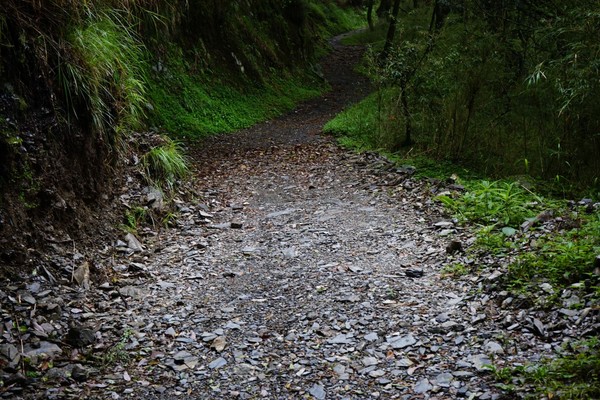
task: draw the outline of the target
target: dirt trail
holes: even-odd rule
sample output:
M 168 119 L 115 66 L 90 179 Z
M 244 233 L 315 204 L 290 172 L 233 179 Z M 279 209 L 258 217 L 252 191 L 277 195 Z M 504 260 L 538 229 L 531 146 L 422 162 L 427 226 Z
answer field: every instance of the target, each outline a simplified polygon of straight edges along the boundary
M 333 53 L 324 63 L 324 70 L 334 89 L 326 96 L 306 103 L 287 115 L 236 134 L 211 139 L 194 153 L 197 170 L 197 199 L 180 203 L 177 227 L 143 237 L 144 250 L 111 260 L 112 268 L 120 272 L 119 278 L 73 300 L 64 306 L 82 326 L 92 326 L 96 345 L 110 368 L 101 372 L 66 361 L 56 364 L 55 381 L 66 382 L 39 394 L 39 398 L 254 399 L 496 399 L 501 397 L 483 372 L 492 359 L 498 367 L 543 353 L 545 345 L 528 332 L 526 316 L 501 307 L 498 301 L 480 292 L 498 276 L 457 279 L 445 278 L 440 271 L 460 255 L 448 254 L 447 245 L 453 239 L 469 244 L 468 233 L 456 226 L 431 199 L 431 192 L 448 189 L 441 184 L 411 179 L 410 173 L 373 154 L 356 155 L 339 149 L 327 138 L 318 135 L 323 124 L 346 105 L 364 95 L 368 84 L 351 70 L 360 57 L 361 49 L 344 47 L 336 40 Z M 75 330 L 73 342 L 82 344 L 89 332 Z M 102 347 L 119 331 L 120 343 L 108 349 Z
M 209 138 L 203 143 L 198 155 L 197 160 L 208 165 L 222 157 L 226 158 L 233 154 L 245 156 L 245 152 L 252 150 L 268 149 L 274 146 L 294 146 L 300 144 L 328 141 L 327 137 L 319 136 L 323 125 L 347 106 L 356 102 L 366 96 L 369 90 L 369 83 L 366 77 L 355 72 L 354 68 L 360 61 L 365 48 L 354 46 L 345 46 L 340 43 L 345 34 L 331 40 L 332 51 L 321 63 L 324 78 L 329 82 L 332 89 L 321 97 L 302 103 L 292 111 L 277 119 L 265 122 L 233 134 L 226 134 Z
M 129 299 L 122 323 L 135 337 L 131 347 L 138 366 L 117 371 L 112 378 L 120 382 L 126 370 L 132 381 L 119 395 L 150 398 L 241 399 L 341 399 L 498 398 L 498 394 L 480 373 L 493 357 L 515 353 L 508 335 L 492 322 L 489 313 L 495 312 L 486 301 L 468 294 L 474 283 L 443 278 L 439 272 L 452 258 L 445 249 L 450 239 L 463 234 L 431 201 L 428 184 L 416 182 L 377 155 L 353 155 L 337 148 L 327 137 L 318 136 L 322 125 L 343 107 L 364 95 L 368 84 L 351 70 L 361 55 L 360 49 L 344 47 L 335 41 L 333 54 L 324 62 L 324 70 L 334 89 L 326 96 L 304 104 L 283 117 L 234 134 L 208 140 L 196 154 L 199 198 L 195 204 L 182 204 L 179 227 L 146 242 L 149 255 L 143 263 L 151 279 L 136 282 L 125 293 Z

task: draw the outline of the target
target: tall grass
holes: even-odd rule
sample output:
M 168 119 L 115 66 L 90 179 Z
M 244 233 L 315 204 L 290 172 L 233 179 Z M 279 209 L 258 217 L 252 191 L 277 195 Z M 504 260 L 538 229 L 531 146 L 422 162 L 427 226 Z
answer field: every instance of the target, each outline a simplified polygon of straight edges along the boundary
M 147 101 L 145 97 L 145 64 L 143 47 L 125 18 L 118 11 L 103 11 L 92 16 L 80 26 L 74 27 L 67 37 L 68 42 L 72 46 L 74 59 L 61 65 L 61 76 L 67 97 L 75 104 L 74 97 L 84 103 L 87 107 L 92 119 L 92 126 L 99 131 L 106 132 L 115 126 L 132 129 L 140 127 L 144 117 L 144 108 Z
M 152 149 L 141 158 L 141 163 L 146 180 L 151 184 L 161 187 L 165 187 L 169 190 L 174 187 L 177 181 L 187 176 L 189 171 L 186 159 L 184 155 L 182 147 L 177 143 L 173 141 L 168 140 L 165 144 L 156 147 Z

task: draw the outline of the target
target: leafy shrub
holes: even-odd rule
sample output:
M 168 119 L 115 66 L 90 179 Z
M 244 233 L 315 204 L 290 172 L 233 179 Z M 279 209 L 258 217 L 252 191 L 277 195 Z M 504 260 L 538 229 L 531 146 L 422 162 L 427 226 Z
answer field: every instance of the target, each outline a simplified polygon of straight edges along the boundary
M 166 186 L 167 189 L 172 189 L 178 180 L 185 177 L 189 171 L 186 159 L 182 153 L 182 149 L 180 145 L 173 141 L 168 141 L 163 145 L 154 148 L 144 155 L 141 159 L 141 164 L 143 168 L 144 174 L 149 183 L 155 184 L 160 187 Z
M 492 181 L 482 180 L 475 183 L 469 188 L 468 192 L 456 199 L 446 196 L 438 196 L 440 201 L 454 212 L 464 221 L 470 221 L 487 225 L 494 225 L 518 227 L 528 218 L 532 218 L 540 211 L 542 200 L 539 196 L 526 191 L 515 182 Z

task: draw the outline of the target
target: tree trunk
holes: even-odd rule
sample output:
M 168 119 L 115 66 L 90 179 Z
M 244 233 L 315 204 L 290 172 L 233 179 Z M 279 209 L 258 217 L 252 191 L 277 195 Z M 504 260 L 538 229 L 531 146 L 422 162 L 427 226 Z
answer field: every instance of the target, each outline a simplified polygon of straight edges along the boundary
M 372 14 L 373 10 L 374 2 L 374 0 L 369 0 L 368 4 L 367 15 L 367 19 L 370 31 L 373 31 L 374 29 Z
M 390 51 L 393 44 L 396 29 L 398 13 L 399 13 L 400 5 L 401 0 L 394 0 L 394 4 L 390 20 L 390 24 L 388 30 L 384 47 L 382 52 L 380 55 L 380 60 L 385 60 L 389 54 L 389 50 Z
M 407 86 L 407 82 L 401 82 L 401 99 L 403 114 L 405 121 L 405 138 L 402 144 L 403 148 L 414 144 L 412 137 L 412 124 L 409 106 L 408 101 Z
M 388 18 L 390 9 L 391 7 L 391 0 L 381 0 L 380 4 L 376 12 L 376 13 L 379 18 Z

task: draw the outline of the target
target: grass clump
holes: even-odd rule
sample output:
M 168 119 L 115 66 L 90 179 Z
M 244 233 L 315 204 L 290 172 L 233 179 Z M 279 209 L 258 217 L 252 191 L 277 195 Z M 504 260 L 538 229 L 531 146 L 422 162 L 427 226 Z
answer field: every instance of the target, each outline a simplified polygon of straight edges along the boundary
M 99 132 L 105 133 L 125 129 L 135 129 L 141 125 L 145 116 L 144 110 L 147 103 L 145 81 L 146 66 L 144 49 L 133 28 L 117 10 L 95 12 L 79 26 L 75 26 L 66 38 L 73 50 L 73 59 L 67 60 L 60 65 L 59 75 L 67 101 L 74 116 L 78 118 L 86 114 L 84 110 L 90 113 L 92 127 Z
M 342 146 L 359 150 L 375 149 L 382 148 L 381 144 L 377 140 L 378 137 L 377 132 L 379 125 L 379 120 L 377 102 L 378 93 L 373 93 L 361 102 L 351 106 L 337 115 L 335 118 L 327 122 L 323 128 L 323 132 L 339 137 L 339 141 Z
M 505 390 L 515 393 L 525 390 L 533 393 L 525 397 L 529 399 L 547 398 L 551 399 L 574 400 L 584 400 L 600 398 L 600 341 L 597 337 L 586 340 L 568 344 L 563 350 L 563 354 L 557 359 L 542 361 L 539 365 L 522 366 L 494 370 L 494 374 L 497 380 L 501 382 L 499 386 Z
M 542 279 L 560 287 L 589 278 L 596 279 L 593 275 L 595 257 L 600 253 L 600 212 L 584 217 L 580 220 L 581 227 L 540 237 L 539 239 L 529 243 L 530 251 L 520 254 L 514 263 L 509 266 L 509 275 L 513 284 L 526 285 L 534 279 Z
M 187 176 L 189 170 L 188 165 L 181 146 L 176 142 L 167 139 L 165 144 L 156 147 L 152 149 L 141 158 L 141 163 L 144 176 L 149 183 L 160 187 L 165 187 L 169 190 L 174 187 L 177 181 Z
M 548 200 L 515 182 L 505 181 L 473 180 L 465 182 L 466 192 L 456 197 L 449 195 L 442 195 L 437 197 L 459 220 L 477 224 L 475 250 L 499 255 L 513 254 L 512 260 L 508 267 L 507 286 L 523 289 L 537 282 L 548 282 L 559 288 L 590 278 L 595 279 L 592 275 L 595 257 L 600 253 L 600 213 L 596 211 L 589 214 L 576 209 L 570 210 L 564 201 Z M 548 221 L 552 224 L 547 226 L 543 224 Z
M 441 196 L 437 198 L 451 210 L 457 214 L 461 220 L 474 222 L 486 225 L 497 225 L 507 227 L 519 227 L 526 219 L 535 217 L 540 212 L 543 201 L 539 196 L 525 190 L 517 182 L 503 181 L 494 181 L 482 180 L 472 183 L 465 194 L 456 199 L 446 196 Z

